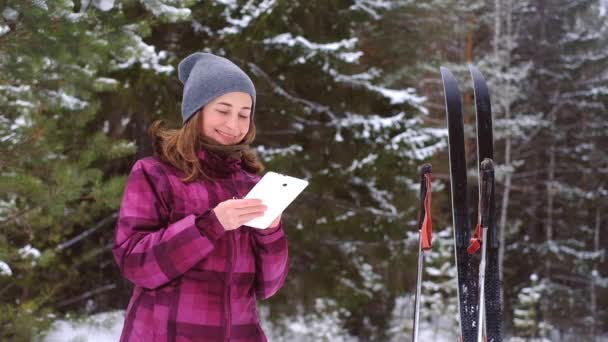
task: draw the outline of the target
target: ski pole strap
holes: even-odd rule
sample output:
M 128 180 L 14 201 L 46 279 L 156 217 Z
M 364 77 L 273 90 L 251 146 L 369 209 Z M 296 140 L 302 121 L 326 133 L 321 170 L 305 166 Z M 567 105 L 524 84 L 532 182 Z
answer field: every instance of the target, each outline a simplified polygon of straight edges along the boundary
M 426 192 L 424 202 L 424 217 L 422 221 L 421 231 L 422 233 L 422 250 L 430 250 L 432 247 L 432 226 L 431 203 L 431 173 L 427 173 L 424 175 L 426 186 Z
M 467 252 L 471 255 L 475 254 L 480 248 L 481 247 L 482 239 L 482 228 L 481 223 L 478 223 L 472 238 L 471 237 L 469 248 L 468 246 Z

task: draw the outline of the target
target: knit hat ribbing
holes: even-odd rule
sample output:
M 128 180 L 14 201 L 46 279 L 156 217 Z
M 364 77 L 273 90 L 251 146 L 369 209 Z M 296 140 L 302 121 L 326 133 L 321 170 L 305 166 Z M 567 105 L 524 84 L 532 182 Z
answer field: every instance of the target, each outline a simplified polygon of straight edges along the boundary
M 178 66 L 178 76 L 180 81 L 184 84 L 183 97 L 181 107 L 183 121 L 184 125 L 190 117 L 203 106 L 210 102 L 214 99 L 227 93 L 238 91 L 248 93 L 252 99 L 251 117 L 253 117 L 255 109 L 256 95 L 255 87 L 252 81 L 244 71 L 231 61 L 226 58 L 208 53 L 197 52 L 188 56 L 181 61 Z

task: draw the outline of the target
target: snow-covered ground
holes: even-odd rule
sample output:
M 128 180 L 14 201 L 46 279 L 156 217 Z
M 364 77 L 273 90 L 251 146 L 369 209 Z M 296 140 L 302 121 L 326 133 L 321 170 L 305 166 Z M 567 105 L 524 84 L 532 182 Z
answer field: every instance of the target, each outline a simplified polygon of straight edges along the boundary
M 296 342 L 321 341 L 344 342 L 355 342 L 359 340 L 355 337 L 350 335 L 340 327 L 338 315 L 334 313 L 324 314 L 314 313 L 281 319 L 275 324 L 266 319 L 269 312 L 265 307 L 261 307 L 260 312 L 263 324 L 263 328 L 270 341 L 285 341 Z M 124 320 L 124 310 L 117 310 L 93 315 L 81 320 L 59 320 L 54 323 L 49 333 L 41 342 L 118 342 Z M 420 336 L 421 340 L 441 342 L 446 341 L 454 341 L 453 337 L 443 336 L 428 329 L 423 329 Z
M 93 315 L 83 320 L 75 320 L 71 321 L 65 320 L 59 320 L 54 323 L 48 335 L 41 341 L 46 342 L 117 342 L 119 339 L 124 319 L 124 310 L 118 310 L 116 311 L 106 312 Z
M 285 318 L 275 325 L 264 319 L 263 328 L 270 341 L 306 342 L 311 341 L 356 342 L 357 338 L 349 335 L 337 324 L 339 320 L 336 315 L 319 315 L 315 313 L 296 317 Z M 56 321 L 49 333 L 41 342 L 118 342 L 124 319 L 124 310 L 118 310 L 92 315 L 85 319 L 68 321 L 64 320 Z M 447 342 L 458 340 L 453 336 L 449 336 L 422 324 L 419 338 L 423 341 Z M 524 339 L 512 337 L 506 341 L 513 342 L 552 342 L 548 339 Z M 409 335 L 400 334 L 393 339 L 397 340 L 409 341 Z M 261 315 L 267 317 L 268 311 L 262 306 Z M 599 337 L 598 341 L 608 342 L 608 336 Z

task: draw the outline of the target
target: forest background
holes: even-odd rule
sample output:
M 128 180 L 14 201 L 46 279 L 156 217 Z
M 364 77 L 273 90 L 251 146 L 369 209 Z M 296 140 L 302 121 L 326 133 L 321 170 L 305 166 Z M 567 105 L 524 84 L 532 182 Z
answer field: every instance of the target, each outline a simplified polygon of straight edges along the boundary
M 133 286 L 120 275 L 111 252 L 116 217 L 127 174 L 135 160 L 152 154 L 146 128 L 155 119 L 164 119 L 173 128 L 179 127 L 182 85 L 177 78 L 177 62 L 195 50 L 228 56 L 251 76 L 257 88 L 257 150 L 267 169 L 309 179 L 311 185 L 283 216 L 290 242 L 290 274 L 281 293 L 262 304 L 262 315 L 273 340 L 406 341 L 410 339 L 417 256 L 418 166 L 427 161 L 433 164 L 434 249 L 427 258 L 422 307 L 423 332 L 454 339 L 458 333 L 458 323 L 445 112 L 439 66 L 452 68 L 463 88 L 471 222 L 476 217 L 476 185 L 475 122 L 467 63 L 477 65 L 489 81 L 494 116 L 497 222 L 502 234 L 501 275 L 503 282 L 505 336 L 512 340 L 597 340 L 608 334 L 608 266 L 605 260 L 608 157 L 608 8 L 607 0 L 433 0 L 429 1 L 389 0 L 209 0 L 1 0 L 0 9 L 0 340 L 30 340 L 43 336 L 55 319 L 125 311 Z

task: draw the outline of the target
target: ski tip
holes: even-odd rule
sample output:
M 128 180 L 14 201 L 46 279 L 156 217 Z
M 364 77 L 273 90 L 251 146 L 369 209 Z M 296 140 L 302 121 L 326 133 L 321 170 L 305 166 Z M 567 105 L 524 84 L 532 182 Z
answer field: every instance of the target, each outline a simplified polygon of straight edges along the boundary
M 440 73 L 443 75 L 449 75 L 453 77 L 453 75 L 451 71 L 446 67 L 442 66 L 440 66 Z
M 430 173 L 432 172 L 432 168 L 431 164 L 427 163 L 424 163 L 420 168 L 420 175 L 423 176 L 426 174 Z
M 481 81 L 483 85 L 483 86 L 487 88 L 486 84 L 485 86 L 486 80 L 485 78 L 479 69 L 474 65 L 472 64 L 470 64 L 468 65 L 471 76 L 471 79 L 472 77 L 474 81 L 477 80 L 478 82 Z
M 458 83 L 455 77 L 451 71 L 447 68 L 442 66 L 440 68 L 441 77 L 445 88 L 447 84 L 451 84 L 457 88 L 458 87 Z
M 480 168 L 481 166 L 482 171 L 489 171 L 493 170 L 494 167 L 492 159 L 488 158 L 484 158 L 484 159 L 481 163 Z

